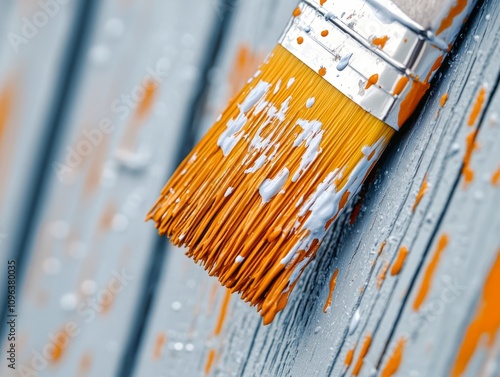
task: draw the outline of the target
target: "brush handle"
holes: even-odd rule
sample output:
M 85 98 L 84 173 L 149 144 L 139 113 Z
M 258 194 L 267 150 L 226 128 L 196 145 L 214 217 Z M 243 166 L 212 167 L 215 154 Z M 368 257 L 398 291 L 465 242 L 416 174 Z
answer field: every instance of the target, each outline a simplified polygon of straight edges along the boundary
M 404 8 L 407 14 L 394 2 L 387 0 L 302 0 L 280 41 L 285 48 L 316 72 L 320 72 L 327 81 L 367 111 L 397 130 L 402 126 L 412 113 L 427 90 L 430 82 L 475 4 L 477 0 L 448 0 L 441 2 L 433 1 L 434 6 L 430 8 L 433 12 L 439 9 L 438 14 L 432 19 L 430 11 L 418 13 L 411 0 L 397 0 L 399 5 Z M 428 22 L 427 28 L 407 15 L 416 14 L 420 20 Z

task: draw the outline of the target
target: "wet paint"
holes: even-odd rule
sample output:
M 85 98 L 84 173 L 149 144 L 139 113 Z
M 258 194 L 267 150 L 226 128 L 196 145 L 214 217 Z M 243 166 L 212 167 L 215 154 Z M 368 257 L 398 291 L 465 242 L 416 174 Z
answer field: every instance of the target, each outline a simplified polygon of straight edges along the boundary
M 494 186 L 500 186 L 500 167 L 492 174 L 491 179 L 491 184 Z
M 408 83 L 409 82 L 409 78 L 406 76 L 404 76 L 399 79 L 394 88 L 393 93 L 395 95 L 400 95 Z
M 358 359 L 353 369 L 352 374 L 353 376 L 357 376 L 360 372 L 363 366 L 365 356 L 366 356 L 370 348 L 372 342 L 372 338 L 371 335 L 367 335 L 364 341 L 359 354 Z
M 231 296 L 231 291 L 228 289 L 226 289 L 224 295 L 218 319 L 214 331 L 214 335 L 217 336 L 221 333 L 224 323 L 224 322 L 226 318 Z
M 365 86 L 365 89 L 369 89 L 370 87 L 378 82 L 379 76 L 378 74 L 373 74 L 373 75 L 369 77 Z
M 333 274 L 329 284 L 329 293 L 322 312 L 327 313 L 328 308 L 331 306 L 334 291 L 336 286 L 339 271 L 340 270 L 336 269 Z
M 441 96 L 440 101 L 440 106 L 442 109 L 445 105 L 448 99 L 448 93 L 445 93 Z
M 380 271 L 379 275 L 377 277 L 377 288 L 380 289 L 383 284 L 383 283 L 385 280 L 387 272 L 389 268 L 389 262 L 385 262 L 383 266 Z
M 483 107 L 486 96 L 486 90 L 483 86 L 479 91 L 476 99 L 472 108 L 468 121 L 468 126 L 472 126 L 475 124 L 478 117 Z
M 153 349 L 153 354 L 152 356 L 153 360 L 157 360 L 161 358 L 163 349 L 166 343 L 167 338 L 165 333 L 164 332 L 160 332 L 156 337 Z
M 328 30 L 324 30 L 321 32 L 321 36 L 323 37 L 327 37 L 329 35 L 329 31 Z
M 355 348 L 351 349 L 346 353 L 346 357 L 345 358 L 344 363 L 347 369 L 348 368 L 349 368 L 352 363 L 354 356 L 354 349 Z
M 293 16 L 296 17 L 300 16 L 301 12 L 301 10 L 298 6 L 293 12 Z
M 371 43 L 377 46 L 381 49 L 383 49 L 384 48 L 386 43 L 389 39 L 390 38 L 386 35 L 384 36 L 375 38 Z
M 428 266 L 425 272 L 421 283 L 420 288 L 413 304 L 413 310 L 418 311 L 421 307 L 427 296 L 430 290 L 436 269 L 439 263 L 442 254 L 449 242 L 449 238 L 447 234 L 443 234 L 440 238 L 437 245 L 436 249 Z
M 216 355 L 216 350 L 212 348 L 211 348 L 208 353 L 207 358 L 204 369 L 205 375 L 209 375 Z
M 395 375 L 399 369 L 403 356 L 404 348 L 406 344 L 406 339 L 401 337 L 398 341 L 394 350 L 392 354 L 387 361 L 385 366 L 381 373 L 381 377 L 391 377 Z
M 391 268 L 391 275 L 394 276 L 398 275 L 402 269 L 403 266 L 409 252 L 407 248 L 404 246 L 402 247 L 401 247 L 394 263 Z
M 463 186 L 465 190 L 474 179 L 474 172 L 471 166 L 472 153 L 480 147 L 476 141 L 477 131 L 478 130 L 474 130 L 467 136 L 466 141 L 466 149 L 463 161 L 463 166 L 462 173 L 464 181 Z
M 455 18 L 456 17 L 461 14 L 467 5 L 467 0 L 456 0 L 454 6 L 452 6 L 446 17 L 443 19 L 437 31 L 436 30 L 436 35 L 438 35 L 448 28 L 452 25 Z
M 419 191 L 419 192 L 416 197 L 415 202 L 412 208 L 412 212 L 415 212 L 415 210 L 419 204 L 425 194 L 426 194 L 428 187 L 427 175 L 425 175 L 424 178 L 423 182 Z

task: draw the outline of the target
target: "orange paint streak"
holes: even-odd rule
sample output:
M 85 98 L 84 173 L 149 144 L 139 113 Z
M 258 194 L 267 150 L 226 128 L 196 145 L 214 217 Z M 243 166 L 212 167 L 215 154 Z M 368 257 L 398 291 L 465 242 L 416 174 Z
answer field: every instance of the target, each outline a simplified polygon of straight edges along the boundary
M 415 212 L 415 210 L 423 197 L 426 194 L 428 187 L 427 175 L 426 175 L 423 182 L 419 192 L 416 197 L 415 202 L 412 208 L 412 212 Z
M 352 363 L 354 356 L 354 349 L 355 348 L 351 349 L 347 352 L 344 363 L 347 367 L 348 369 Z
M 365 356 L 366 356 L 368 352 L 371 345 L 372 339 L 371 335 L 367 335 L 363 344 L 356 364 L 352 372 L 352 376 L 357 376 L 360 372 L 362 368 Z
M 433 279 L 435 271 L 439 263 L 442 253 L 447 246 L 449 241 L 448 234 L 443 234 L 440 238 L 435 252 L 425 272 L 420 288 L 413 304 L 413 310 L 418 311 L 425 300 L 431 287 L 431 283 Z
M 469 117 L 468 124 L 470 126 L 474 125 L 483 107 L 486 96 L 486 88 L 482 87 L 479 92 Z
M 153 350 L 153 360 L 157 360 L 161 358 L 163 348 L 166 343 L 167 338 L 165 333 L 161 332 L 157 335 L 157 336 Z
M 205 373 L 205 375 L 209 375 L 210 372 L 213 364 L 216 353 L 215 349 L 211 348 L 213 349 L 210 349 L 208 354 L 204 369 Z
M 407 248 L 403 246 L 400 250 L 396 259 L 391 269 L 391 276 L 395 276 L 399 274 L 403 266 L 407 256 L 409 252 Z
M 409 78 L 406 76 L 404 76 L 400 78 L 396 84 L 396 85 L 393 92 L 394 95 L 399 95 L 404 89 L 408 83 L 409 82 Z
M 321 67 L 318 72 L 320 76 L 325 76 L 327 72 L 327 71 L 325 67 Z
M 445 93 L 441 96 L 440 101 L 440 106 L 443 107 L 444 107 L 448 99 L 448 93 Z
M 295 17 L 296 17 L 300 16 L 301 12 L 301 9 L 298 7 L 294 10 L 293 15 Z
M 455 5 L 451 8 L 448 14 L 442 21 L 436 33 L 438 35 L 445 30 L 450 27 L 453 23 L 454 18 L 460 14 L 465 8 L 467 4 L 467 0 L 456 0 L 456 1 Z
M 328 309 L 331 305 L 334 291 L 336 286 L 339 269 L 336 269 L 334 272 L 330 281 L 329 288 L 329 294 L 325 303 L 323 310 L 324 314 L 325 312 L 326 314 Z
M 462 173 L 464 177 L 464 189 L 468 187 L 469 184 L 473 181 L 474 177 L 474 171 L 472 170 L 471 163 L 472 154 L 479 146 L 475 140 L 477 135 L 477 129 L 468 135 L 466 139 L 466 151 L 464 156 Z
M 390 377 L 394 375 L 399 369 L 402 360 L 404 348 L 406 344 L 406 338 L 402 338 L 397 342 L 395 350 L 388 360 L 383 370 L 382 369 L 381 377 Z
M 372 45 L 373 44 L 377 46 L 382 49 L 386 46 L 385 45 L 389 38 L 386 34 L 385 36 L 376 38 L 372 41 Z
M 12 105 L 13 93 L 13 89 L 10 85 L 6 85 L 0 93 L 0 143 L 2 140 L 3 134 L 9 118 L 11 110 Z
M 500 327 L 500 301 L 498 298 L 498 287 L 500 287 L 500 249 L 499 249 L 494 263 L 485 282 L 480 303 L 477 304 L 475 315 L 468 327 L 459 350 L 454 364 L 450 374 L 453 377 L 461 376 L 465 371 L 481 340 L 486 340 L 486 345 L 489 349 L 494 345 L 497 333 Z
M 365 86 L 365 89 L 369 89 L 370 87 L 378 82 L 379 76 L 378 74 L 373 74 L 373 75 L 369 77 L 367 82 Z
M 412 86 L 409 92 L 401 103 L 400 110 L 398 116 L 398 124 L 400 128 L 404 123 L 410 116 L 416 108 L 422 98 L 429 88 L 431 86 L 426 82 L 421 82 L 417 81 L 412 81 Z
M 51 343 L 52 349 L 49 355 L 49 361 L 54 363 L 58 362 L 62 358 L 67 347 L 69 342 L 70 338 L 65 330 L 62 330 L 55 334 L 53 342 Z
M 377 288 L 380 289 L 382 285 L 385 280 L 386 276 L 389 266 L 389 262 L 385 262 L 385 263 L 380 272 L 377 278 Z
M 145 85 L 144 90 L 145 88 L 145 94 L 143 98 L 139 103 L 136 112 L 136 117 L 139 119 L 143 119 L 149 112 L 153 104 L 158 87 L 159 87 L 157 82 L 153 80 L 149 80 Z
M 383 251 L 383 250 L 385 247 L 387 242 L 385 241 L 383 241 L 380 246 L 379 250 L 378 251 L 378 255 L 381 255 Z
M 491 182 L 493 186 L 499 186 L 500 184 L 500 167 L 492 174 L 491 181 Z
M 230 97 L 236 96 L 241 89 L 252 75 L 258 67 L 259 63 L 263 60 L 262 54 L 255 52 L 248 44 L 242 44 L 239 48 L 234 61 L 233 66 L 229 75 L 230 93 Z M 301 38 L 303 43 L 303 38 L 299 37 L 297 41 Z
M 217 323 L 214 331 L 214 335 L 217 336 L 221 333 L 227 313 L 227 311 L 229 304 L 231 296 L 231 291 L 228 289 L 226 289 L 222 304 L 221 309 Z
M 303 43 L 304 42 L 304 38 L 302 37 L 298 37 L 297 40 L 297 42 L 299 45 Z

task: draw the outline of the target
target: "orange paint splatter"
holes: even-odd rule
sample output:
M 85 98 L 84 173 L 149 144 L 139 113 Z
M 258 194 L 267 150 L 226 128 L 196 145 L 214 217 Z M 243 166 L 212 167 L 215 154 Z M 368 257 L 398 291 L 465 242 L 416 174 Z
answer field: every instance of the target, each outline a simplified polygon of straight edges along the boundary
M 328 0 L 320 0 L 320 5 L 323 6 L 326 2 Z
M 205 373 L 205 375 L 209 375 L 210 372 L 213 364 L 216 353 L 215 349 L 211 348 L 213 349 L 210 349 L 208 354 L 204 369 Z
M 412 81 L 412 86 L 409 92 L 401 103 L 399 112 L 398 117 L 398 126 L 401 127 L 404 123 L 410 116 L 416 108 L 422 98 L 428 90 L 430 86 L 427 82 L 419 82 L 418 79 L 416 81 Z
M 153 350 L 153 360 L 157 360 L 161 358 L 162 352 L 167 339 L 166 335 L 164 332 L 160 332 L 157 336 L 155 342 Z
M 370 87 L 378 82 L 379 76 L 378 74 L 373 74 L 373 75 L 369 77 L 367 82 L 365 86 L 365 89 L 369 89 Z
M 474 125 L 483 107 L 486 96 L 486 88 L 482 87 L 479 92 L 475 102 L 472 109 L 471 113 L 469 117 L 468 124 L 470 126 Z
M 472 170 L 471 163 L 472 154 L 479 146 L 475 140 L 477 135 L 477 129 L 468 135 L 466 139 L 466 151 L 464 156 L 462 173 L 464 178 L 464 189 L 468 187 L 469 184 L 473 181 L 474 177 L 474 171 Z
M 354 349 L 355 348 L 351 349 L 347 352 L 344 363 L 348 369 L 352 363 L 354 356 Z
M 328 30 L 324 30 L 321 32 L 321 36 L 324 37 L 325 37 L 329 35 L 329 31 Z
M 293 13 L 293 16 L 296 17 L 300 16 L 301 12 L 301 10 L 298 6 L 297 9 L 296 7 Z
M 377 278 L 377 288 L 380 289 L 382 285 L 385 280 L 386 276 L 389 266 L 389 262 L 385 262 Z
M 55 363 L 59 361 L 63 356 L 66 349 L 68 345 L 70 338 L 68 334 L 65 329 L 63 329 L 55 334 L 54 338 L 51 344 L 52 348 L 49 354 L 49 358 L 51 362 Z
M 327 72 L 327 71 L 325 67 L 321 67 L 318 72 L 320 76 L 325 76 Z
M 489 349 L 494 345 L 497 333 L 500 327 L 500 301 L 498 298 L 498 287 L 500 287 L 500 250 L 498 250 L 496 258 L 485 282 L 480 303 L 477 304 L 475 315 L 468 327 L 457 355 L 455 362 L 451 371 L 451 376 L 456 377 L 461 376 L 465 371 L 481 340 L 486 340 L 486 345 Z
M 500 167 L 492 174 L 491 181 L 491 182 L 493 186 L 499 186 L 500 184 Z
M 403 357 L 403 353 L 406 342 L 406 338 L 401 338 L 397 343 L 393 353 L 388 360 L 383 370 L 382 369 L 381 377 L 390 377 L 394 375 L 398 371 Z
M 214 331 L 214 335 L 217 336 L 221 333 L 227 313 L 227 311 L 229 304 L 231 296 L 231 291 L 228 289 L 226 289 L 221 308 L 217 323 Z
M 324 313 L 326 313 L 332 302 L 333 294 L 336 286 L 339 269 L 336 269 L 334 272 L 330 281 L 329 288 L 329 294 L 325 303 L 323 310 Z
M 386 34 L 385 36 L 376 38 L 372 41 L 372 45 L 373 44 L 377 46 L 382 49 L 386 46 L 385 45 L 389 38 Z
M 403 266 L 407 256 L 409 252 L 407 248 L 404 245 L 400 250 L 393 265 L 391 269 L 391 276 L 395 276 L 399 274 Z
M 427 296 L 430 289 L 432 280 L 434 276 L 435 271 L 439 263 L 442 253 L 447 246 L 449 241 L 447 234 L 443 234 L 439 239 L 438 244 L 431 261 L 428 266 L 425 272 L 420 288 L 413 304 L 413 310 L 418 311 L 425 300 Z
M 378 251 L 378 255 L 381 255 L 383 251 L 383 250 L 385 247 L 387 242 L 385 241 L 383 241 L 380 246 Z
M 404 89 L 408 83 L 409 82 L 409 78 L 406 76 L 404 76 L 399 79 L 394 88 L 393 93 L 395 95 L 399 95 Z
M 456 0 L 456 1 L 455 5 L 451 8 L 448 14 L 442 21 L 436 33 L 438 35 L 445 30 L 450 27 L 453 23 L 454 18 L 460 14 L 465 8 L 467 4 L 467 0 Z
M 412 212 L 414 212 L 424 195 L 426 194 L 428 187 L 427 175 L 426 175 L 422 184 L 419 192 L 416 197 L 415 202 L 412 208 Z
M 440 100 L 440 104 L 441 108 L 444 107 L 448 99 L 448 93 L 444 93 L 441 97 Z
M 357 362 L 354 367 L 352 373 L 353 376 L 357 376 L 360 372 L 362 368 L 365 356 L 366 356 L 368 352 L 371 345 L 372 339 L 371 335 L 367 335 L 360 351 L 360 353 Z
M 297 42 L 300 46 L 304 41 L 304 38 L 300 36 L 297 38 Z

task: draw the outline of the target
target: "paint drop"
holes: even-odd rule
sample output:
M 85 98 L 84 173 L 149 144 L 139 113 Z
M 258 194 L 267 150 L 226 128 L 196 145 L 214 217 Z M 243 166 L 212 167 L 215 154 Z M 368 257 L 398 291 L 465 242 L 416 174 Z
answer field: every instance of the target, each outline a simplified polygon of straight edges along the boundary
M 51 346 L 51 351 L 49 354 L 49 360 L 53 363 L 60 361 L 64 354 L 70 340 L 69 336 L 65 330 L 62 330 L 55 334 L 54 339 L 57 340 L 50 343 L 52 347 Z
M 426 193 L 428 188 L 427 176 L 428 175 L 424 176 L 424 179 L 420 189 L 419 192 L 416 197 L 415 202 L 412 208 L 412 212 L 415 212 L 415 210 L 423 197 Z
M 304 41 L 304 38 L 300 36 L 297 38 L 297 42 L 300 46 Z
M 329 35 L 329 31 L 328 30 L 324 30 L 321 32 L 321 36 L 323 37 L 327 37 Z
M 235 263 L 241 263 L 246 259 L 243 256 L 239 255 L 235 258 Z
M 408 254 L 408 250 L 404 245 L 400 250 L 396 259 L 391 269 L 391 276 L 395 276 L 399 274 L 403 266 L 405 261 Z
M 386 34 L 385 36 L 376 38 L 372 41 L 372 45 L 373 44 L 377 46 L 381 49 L 383 49 L 384 48 L 386 43 L 389 39 L 389 38 Z
M 259 188 L 259 194 L 261 195 L 263 203 L 267 203 L 281 190 L 289 176 L 289 171 L 287 168 L 283 168 L 274 179 L 267 179 L 263 182 Z
M 378 74 L 373 74 L 373 75 L 369 77 L 367 82 L 365 86 L 365 89 L 369 89 L 370 87 L 378 82 L 379 76 Z
M 328 0 L 320 0 L 320 5 L 323 6 L 326 2 Z
M 364 361 L 364 359 L 368 352 L 371 345 L 372 339 L 371 335 L 367 335 L 360 351 L 360 353 L 356 364 L 352 372 L 352 376 L 357 376 L 360 372 L 362 368 Z
M 413 304 L 413 310 L 418 311 L 425 300 L 430 290 L 431 285 L 435 272 L 440 260 L 442 253 L 447 246 L 449 240 L 447 234 L 443 234 L 439 239 L 437 247 L 431 260 L 424 274 L 420 288 Z
M 301 10 L 298 6 L 297 9 L 296 7 L 293 13 L 293 16 L 296 17 L 300 16 L 301 12 Z
M 445 93 L 441 96 L 440 101 L 440 105 L 442 109 L 445 105 L 448 99 L 448 93 Z
M 316 98 L 312 97 L 308 99 L 306 103 L 306 108 L 311 108 L 315 103 L 315 99 Z
M 328 308 L 331 306 L 334 291 L 337 283 L 337 279 L 339 271 L 337 268 L 334 272 L 330 281 L 329 288 L 329 293 L 322 312 L 327 313 Z
M 352 363 L 354 355 L 354 348 L 349 350 L 348 351 L 345 358 L 344 363 L 348 369 Z
M 385 241 L 383 241 L 380 246 L 378 252 L 379 257 L 382 253 L 385 247 L 387 242 Z
M 467 0 L 456 0 L 454 6 L 452 7 L 447 15 L 442 21 L 437 31 L 436 30 L 436 35 L 438 35 L 442 32 L 450 27 L 453 23 L 455 17 L 462 13 L 462 12 L 465 8 L 467 5 Z
M 233 187 L 229 187 L 226 191 L 224 195 L 224 197 L 228 197 L 229 196 L 233 193 L 234 189 Z
M 385 280 L 386 276 L 389 266 L 389 262 L 385 262 L 377 278 L 377 288 L 380 289 L 382 285 Z
M 205 375 L 209 375 L 210 372 L 213 364 L 216 353 L 215 349 L 211 348 L 208 353 L 208 354 L 204 369 Z
M 325 67 L 321 67 L 318 72 L 320 76 L 325 76 L 327 72 L 327 71 Z
M 348 54 L 343 56 L 338 63 L 336 67 L 336 68 L 338 71 L 342 71 L 346 68 L 350 61 L 351 56 L 352 58 L 352 53 L 350 53 Z
M 381 377 L 391 377 L 396 374 L 399 369 L 403 356 L 404 348 L 406 344 L 406 339 L 401 337 L 398 341 L 394 350 L 392 354 L 389 358 L 383 370 L 382 369 Z
M 468 125 L 471 126 L 475 124 L 478 117 L 483 107 L 486 95 L 486 88 L 482 87 L 479 92 L 475 102 L 472 109 L 470 116 L 469 115 Z
M 463 161 L 463 167 L 462 172 L 464 179 L 464 188 L 465 190 L 472 181 L 473 181 L 474 177 L 474 172 L 471 166 L 471 160 L 473 152 L 478 148 L 478 144 L 475 140 L 477 135 L 477 129 L 468 135 L 466 139 L 466 150 Z
M 408 83 L 409 82 L 409 78 L 406 76 L 404 76 L 400 78 L 396 84 L 395 89 L 394 87 L 393 94 L 396 95 L 400 95 Z
M 492 174 L 491 181 L 492 185 L 495 186 L 500 186 L 500 167 Z

